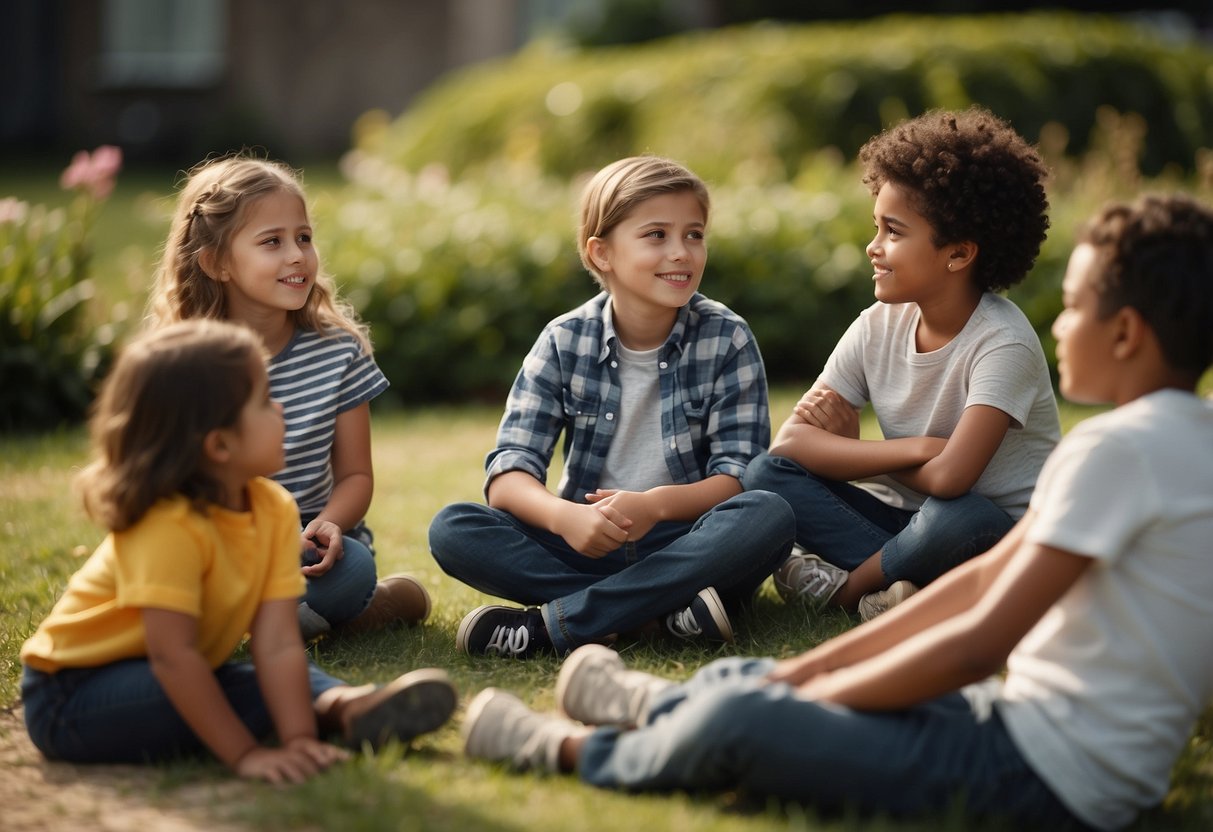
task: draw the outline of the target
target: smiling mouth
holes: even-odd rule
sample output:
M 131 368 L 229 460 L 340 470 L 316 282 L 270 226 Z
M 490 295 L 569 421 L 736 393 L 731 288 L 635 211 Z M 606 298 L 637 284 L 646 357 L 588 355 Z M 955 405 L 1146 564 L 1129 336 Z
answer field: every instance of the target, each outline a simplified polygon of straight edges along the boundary
M 281 279 L 280 282 L 289 285 L 303 285 L 307 283 L 307 279 L 306 276 L 300 275 L 294 275 Z
M 690 282 L 691 278 L 690 274 L 684 273 L 664 273 L 656 275 L 662 280 L 670 283 L 681 284 L 685 284 Z

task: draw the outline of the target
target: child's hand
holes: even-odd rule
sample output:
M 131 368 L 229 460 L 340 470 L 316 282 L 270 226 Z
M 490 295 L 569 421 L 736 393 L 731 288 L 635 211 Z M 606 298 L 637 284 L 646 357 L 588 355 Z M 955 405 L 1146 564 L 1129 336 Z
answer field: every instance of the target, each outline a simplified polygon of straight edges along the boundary
M 284 748 L 300 752 L 308 756 L 322 768 L 326 768 L 334 763 L 347 760 L 351 756 L 349 751 L 331 743 L 325 742 L 313 737 L 303 736 L 290 740 L 285 744 Z
M 628 540 L 631 521 L 610 505 L 598 506 L 562 501 L 553 531 L 565 540 L 573 550 L 592 558 L 600 558 L 617 549 Z
M 273 784 L 301 783 L 318 773 L 336 759 L 309 746 L 298 747 L 299 740 L 295 740 L 290 746 L 281 748 L 255 747 L 239 759 L 234 766 L 235 773 L 242 778 L 264 780 Z M 311 740 L 312 745 L 321 745 L 317 740 Z
M 806 392 L 794 407 L 795 415 L 808 424 L 838 435 L 854 439 L 859 439 L 859 415 L 857 410 L 835 391 L 823 386 L 813 388 Z
M 586 495 L 587 502 L 601 510 L 610 507 L 628 520 L 630 524 L 627 528 L 628 540 L 635 541 L 642 539 L 660 519 L 647 493 L 643 492 L 625 491 L 609 489 L 600 489 Z
M 303 531 L 302 538 L 306 560 L 319 558 L 317 562 L 303 566 L 301 571 L 306 576 L 316 576 L 324 574 L 330 570 L 336 561 L 343 557 L 343 542 L 341 530 L 335 523 L 317 518 L 309 523 Z

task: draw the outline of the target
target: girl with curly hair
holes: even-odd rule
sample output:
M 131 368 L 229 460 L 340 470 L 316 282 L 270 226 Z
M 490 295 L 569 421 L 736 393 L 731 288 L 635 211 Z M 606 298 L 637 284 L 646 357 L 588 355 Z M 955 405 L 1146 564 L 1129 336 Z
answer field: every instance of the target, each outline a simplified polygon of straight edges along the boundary
M 777 492 L 790 502 L 797 517 L 797 544 L 774 578 L 784 599 L 838 605 L 869 620 L 950 569 L 990 548 L 1023 516 L 1042 465 L 1060 437 L 1058 412 L 1041 343 L 1022 311 L 998 293 L 1023 279 L 1033 264 L 1048 227 L 1044 164 L 1036 151 L 1005 122 L 979 106 L 960 112 L 931 112 L 905 122 L 871 139 L 859 152 L 865 180 L 875 198 L 875 235 L 868 247 L 876 301 L 847 329 L 817 380 L 795 406 L 766 453 L 752 461 L 745 476 L 746 488 Z M 870 402 L 884 439 L 859 440 L 859 410 Z

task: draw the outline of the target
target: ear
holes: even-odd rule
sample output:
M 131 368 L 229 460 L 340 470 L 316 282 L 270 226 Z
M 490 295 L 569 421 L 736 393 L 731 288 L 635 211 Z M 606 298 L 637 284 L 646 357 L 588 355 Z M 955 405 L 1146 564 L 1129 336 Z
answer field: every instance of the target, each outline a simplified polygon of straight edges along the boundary
M 591 237 L 587 240 L 586 247 L 587 255 L 591 262 L 600 273 L 610 271 L 609 246 L 601 237 Z
M 202 445 L 203 455 L 208 462 L 215 464 L 225 464 L 231 459 L 231 451 L 228 446 L 225 432 L 221 427 L 210 431 L 204 436 Z
M 1114 337 L 1112 349 L 1112 355 L 1116 360 L 1123 361 L 1133 358 L 1139 353 L 1153 334 L 1152 330 L 1142 317 L 1139 311 L 1129 306 L 1125 306 L 1114 312 Z
M 199 252 L 198 261 L 201 268 L 206 275 L 217 282 L 226 282 L 230 279 L 226 269 L 221 266 L 212 247 L 206 247 Z
M 972 241 L 963 241 L 961 242 L 948 244 L 944 247 L 947 251 L 947 267 L 949 272 L 958 273 L 970 267 L 978 255 L 978 245 Z

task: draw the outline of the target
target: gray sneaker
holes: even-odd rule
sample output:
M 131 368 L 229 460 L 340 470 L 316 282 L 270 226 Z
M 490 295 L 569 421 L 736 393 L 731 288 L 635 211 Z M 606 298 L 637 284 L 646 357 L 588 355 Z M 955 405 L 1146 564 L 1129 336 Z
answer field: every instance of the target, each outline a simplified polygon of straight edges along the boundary
M 588 644 L 574 650 L 562 665 L 556 684 L 555 697 L 557 706 L 564 715 L 588 725 L 633 727 L 643 722 L 650 703 L 657 694 L 672 686 L 673 682 L 643 672 L 627 669 L 621 657 L 613 650 L 602 645 Z
M 589 731 L 564 718 L 535 712 L 510 693 L 491 687 L 480 692 L 470 703 L 462 727 L 465 744 L 465 754 L 470 757 L 508 763 L 519 770 L 559 771 L 559 751 L 564 739 Z
M 858 610 L 861 620 L 866 622 L 878 616 L 904 601 L 919 591 L 919 587 L 907 580 L 899 580 L 890 585 L 887 589 L 863 595 L 858 604 Z
M 775 572 L 773 577 L 776 590 L 784 601 L 789 603 L 799 600 L 807 602 L 815 606 L 824 606 L 848 580 L 850 572 L 825 561 L 818 555 L 807 552 L 799 546 L 794 546 L 788 558 Z

